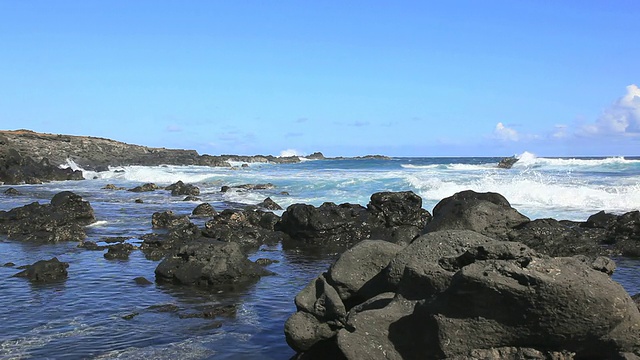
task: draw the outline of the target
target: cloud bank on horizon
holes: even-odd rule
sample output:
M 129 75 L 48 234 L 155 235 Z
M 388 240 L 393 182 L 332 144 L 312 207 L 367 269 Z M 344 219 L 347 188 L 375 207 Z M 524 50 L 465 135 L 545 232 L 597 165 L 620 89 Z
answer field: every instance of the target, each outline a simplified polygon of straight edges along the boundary
M 531 145 L 538 143 L 563 143 L 579 141 L 618 141 L 622 138 L 635 140 L 640 138 L 640 88 L 635 84 L 631 84 L 626 87 L 626 94 L 619 98 L 604 110 L 595 121 L 589 123 L 557 124 L 545 135 L 529 133 L 522 134 L 516 129 L 498 122 L 495 127 L 493 133 L 488 137 L 498 141 L 516 143 L 520 142 Z M 639 153 L 629 155 L 635 155 Z

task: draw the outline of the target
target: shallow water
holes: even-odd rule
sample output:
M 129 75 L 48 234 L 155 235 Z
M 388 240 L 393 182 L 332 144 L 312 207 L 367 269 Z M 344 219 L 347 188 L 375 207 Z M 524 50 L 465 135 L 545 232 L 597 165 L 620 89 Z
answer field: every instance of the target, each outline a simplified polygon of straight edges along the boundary
M 102 255 L 107 251 L 92 251 L 78 248 L 76 243 L 37 245 L 12 241 L 0 236 L 0 265 L 11 261 L 17 265 L 0 267 L 0 318 L 4 319 L 0 337 L 0 359 L 92 358 L 161 359 L 289 359 L 294 353 L 284 341 L 283 322 L 296 310 L 292 299 L 309 281 L 325 271 L 336 254 L 314 255 L 265 246 L 250 255 L 250 259 L 267 258 L 280 261 L 267 267 L 277 275 L 264 277 L 255 284 L 238 291 L 220 293 L 163 284 L 137 285 L 133 279 L 141 276 L 152 281 L 158 261 L 147 260 L 140 251 L 134 251 L 128 260 L 107 260 Z M 268 196 L 284 207 L 294 203 L 320 204 L 326 201 L 366 204 L 374 192 L 412 190 L 423 197 L 423 207 L 430 211 L 439 200 L 460 190 L 493 191 L 503 194 L 519 211 L 532 218 L 549 217 L 560 219 L 582 220 L 600 210 L 619 212 L 634 210 L 640 202 L 640 161 L 615 158 L 588 160 L 538 159 L 533 157 L 507 171 L 494 168 L 498 159 L 476 158 L 423 158 L 380 160 L 315 161 L 285 165 L 254 165 L 242 170 L 179 166 L 117 168 L 103 173 L 85 173 L 86 181 L 14 186 L 23 196 L 0 195 L 0 210 L 6 210 L 35 201 L 47 202 L 59 191 L 72 190 L 90 202 L 99 221 L 88 228 L 88 240 L 100 242 L 106 237 L 125 236 L 138 243 L 138 237 L 151 232 L 151 215 L 157 211 L 171 210 L 179 214 L 188 214 L 201 202 L 209 202 L 218 210 L 261 202 Z M 19 271 L 17 266 L 55 257 L 70 264 L 68 280 L 48 285 L 34 285 L 22 278 L 10 277 Z M 149 181 L 165 186 L 179 180 L 197 185 L 201 189 L 200 202 L 185 202 L 163 190 L 148 193 L 102 190 L 108 182 L 128 189 Z M 616 259 L 618 268 L 612 277 L 632 294 L 640 292 L 640 260 Z M 237 305 L 237 316 L 208 319 L 183 317 L 217 305 Z M 220 186 L 269 182 L 277 186 L 268 190 L 220 193 Z M 173 305 L 177 312 L 159 311 L 157 305 Z M 129 321 L 122 318 L 136 313 Z M 139 197 L 144 204 L 134 203 Z M 0 186 L 1 193 L 8 187 Z M 200 225 L 203 220 L 193 220 Z

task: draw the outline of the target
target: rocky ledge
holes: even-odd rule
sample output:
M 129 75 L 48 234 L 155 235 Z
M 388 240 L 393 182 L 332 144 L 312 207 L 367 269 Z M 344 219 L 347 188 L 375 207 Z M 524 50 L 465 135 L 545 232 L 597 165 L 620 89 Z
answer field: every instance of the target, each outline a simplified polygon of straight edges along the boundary
M 14 131 L 0 131 L 0 153 L 12 148 L 24 156 L 29 156 L 37 162 L 47 159 L 51 163 L 56 165 L 65 164 L 68 158 L 83 168 L 91 170 L 102 170 L 109 166 L 139 165 L 148 166 L 153 166 L 165 164 L 176 165 L 230 166 L 229 161 L 240 162 L 256 162 L 287 163 L 300 162 L 299 156 L 277 157 L 269 155 L 242 156 L 232 155 L 222 155 L 218 156 L 206 155 L 201 155 L 195 150 L 156 148 L 129 144 L 99 137 L 66 135 L 39 133 L 28 130 L 16 130 Z

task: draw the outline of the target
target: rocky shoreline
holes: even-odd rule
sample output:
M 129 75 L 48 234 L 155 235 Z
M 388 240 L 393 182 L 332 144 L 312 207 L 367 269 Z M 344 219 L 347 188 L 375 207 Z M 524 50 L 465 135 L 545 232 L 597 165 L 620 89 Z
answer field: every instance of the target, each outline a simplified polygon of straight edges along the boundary
M 132 242 L 127 238 L 104 239 L 105 246 L 86 240 L 86 226 L 98 220 L 89 201 L 70 191 L 58 192 L 47 204 L 34 203 L 0 212 L 0 237 L 33 245 L 57 242 L 76 242 L 81 251 L 104 251 L 105 259 L 126 259 L 134 251 L 140 251 L 149 259 L 160 261 L 155 270 L 155 282 L 213 291 L 240 289 L 255 283 L 263 276 L 279 276 L 268 270 L 269 259 L 248 260 L 248 255 L 261 246 L 279 244 L 283 250 L 340 254 L 336 261 L 296 295 L 290 294 L 297 310 L 283 325 L 286 342 L 297 354 L 296 359 L 469 359 L 632 359 L 640 357 L 640 293 L 632 297 L 610 277 L 616 265 L 609 257 L 640 257 L 640 210 L 618 215 L 598 212 L 582 222 L 551 219 L 530 219 L 513 208 L 505 197 L 496 193 L 477 193 L 468 189 L 441 200 L 430 212 L 422 208 L 422 198 L 411 191 L 372 193 L 368 205 L 325 203 L 319 206 L 291 204 L 279 216 L 271 210 L 282 208 L 268 197 L 258 205 L 218 211 L 209 203 L 201 203 L 189 214 L 177 214 L 169 210 L 149 214 L 149 232 Z M 152 149 L 105 139 L 19 132 L 0 132 L 0 179 L 5 185 L 53 180 L 82 180 L 82 173 L 51 165 L 69 158 L 84 167 L 98 169 L 111 165 L 155 165 L 164 164 L 228 166 L 228 161 L 252 162 L 295 161 L 289 158 L 209 156 L 186 150 Z M 21 266 L 15 275 L 34 283 L 64 282 L 73 264 L 52 258 Z M 129 189 L 106 185 L 102 191 L 165 191 L 167 196 L 184 196 L 197 201 L 199 187 L 179 181 L 162 189 L 151 182 Z M 274 184 L 247 184 L 221 187 L 220 193 L 237 189 L 253 191 L 272 188 Z M 7 187 L 0 196 L 19 196 L 19 190 Z M 236 309 L 213 309 L 210 313 L 232 312 Z M 142 285 L 150 283 L 144 278 L 134 280 Z M 317 152 L 309 158 L 322 159 L 323 155 Z
M 640 212 L 618 215 L 596 213 L 583 223 L 545 219 L 531 220 L 515 210 L 503 196 L 495 193 L 460 192 L 437 203 L 432 214 L 422 208 L 422 199 L 411 191 L 374 193 L 368 205 L 326 203 L 318 207 L 304 204 L 290 205 L 280 217 L 259 205 L 241 210 L 203 211 L 203 203 L 189 215 L 160 212 L 151 215 L 151 228 L 167 230 L 142 236 L 139 247 L 118 239 L 104 248 L 85 241 L 84 226 L 96 220 L 89 203 L 68 190 L 54 196 L 49 204 L 31 204 L 0 213 L 0 232 L 13 241 L 36 243 L 74 241 L 87 250 L 107 250 L 105 258 L 126 259 L 131 251 L 140 249 L 149 259 L 163 259 L 155 270 L 156 281 L 212 289 L 232 289 L 255 283 L 262 276 L 273 275 L 261 261 L 250 262 L 246 255 L 263 244 L 281 243 L 284 249 L 337 252 L 343 254 L 294 298 L 297 310 L 284 325 L 287 342 L 301 359 L 323 358 L 328 352 L 337 358 L 406 359 L 431 358 L 541 359 L 630 358 L 640 355 L 640 312 L 633 298 L 610 278 L 616 264 L 605 255 L 640 255 Z M 35 282 L 64 281 L 69 265 L 54 258 L 23 267 L 23 271 L 14 275 Z M 205 226 L 196 226 L 191 220 L 205 216 Z M 177 183 L 164 189 L 186 188 L 193 192 L 193 188 Z

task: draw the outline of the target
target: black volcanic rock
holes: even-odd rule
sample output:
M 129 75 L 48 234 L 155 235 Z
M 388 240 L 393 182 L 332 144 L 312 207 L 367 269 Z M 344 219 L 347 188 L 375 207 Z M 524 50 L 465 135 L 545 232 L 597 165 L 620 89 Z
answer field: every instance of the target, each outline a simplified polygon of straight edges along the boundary
M 510 204 L 502 195 L 495 193 L 478 193 L 471 190 L 465 190 L 442 200 L 434 207 L 432 221 L 425 227 L 425 232 L 430 232 L 442 230 L 472 230 L 491 237 L 504 240 L 508 239 L 508 233 L 515 227 L 531 221 L 527 217 L 519 213 L 516 209 L 512 208 Z
M 190 184 L 185 184 L 181 181 L 179 181 L 164 188 L 170 191 L 172 196 L 187 195 L 196 196 L 200 194 L 200 190 L 197 186 Z
M 36 202 L 6 211 L 0 211 L 0 233 L 7 234 L 9 238 L 21 240 L 29 240 L 45 242 L 74 241 L 81 241 L 87 236 L 83 227 L 95 221 L 94 211 L 90 204 L 82 199 L 79 195 L 69 191 L 64 191 L 55 195 L 49 204 L 42 205 Z
M 279 205 L 269 197 L 268 197 L 256 206 L 261 207 L 266 209 L 269 210 L 282 210 L 282 207 Z
M 284 246 L 313 245 L 329 245 L 341 247 L 349 246 L 366 239 L 378 239 L 400 244 L 407 244 L 420 235 L 431 218 L 431 214 L 422 208 L 422 199 L 412 192 L 381 192 L 372 195 L 370 203 L 365 207 L 355 204 L 345 204 L 337 205 L 333 203 L 327 202 L 318 207 L 304 204 L 293 204 L 287 208 L 276 228 L 288 234 L 292 239 Z
M 217 215 L 217 211 L 215 209 L 211 204 L 207 203 L 202 203 L 195 207 L 191 214 L 194 216 L 207 217 L 211 217 Z
M 159 188 L 156 184 L 152 183 L 145 183 L 145 184 L 137 186 L 133 188 L 127 190 L 127 191 L 136 192 L 148 192 L 157 190 Z
M 640 350 L 640 311 L 626 291 L 608 276 L 611 268 L 605 261 L 588 262 L 584 257 L 550 257 L 540 254 L 521 243 L 496 240 L 468 230 L 445 230 L 427 233 L 405 247 L 373 241 L 363 241 L 341 255 L 328 271 L 315 279 L 294 298 L 297 310 L 285 323 L 285 336 L 290 347 L 299 353 L 297 359 L 330 353 L 336 359 L 521 359 L 620 358 L 624 354 L 637 354 Z
M 504 158 L 500 160 L 497 166 L 499 168 L 510 169 L 519 159 L 513 156 L 511 157 Z
M 11 187 L 7 189 L 3 192 L 6 195 L 14 196 L 17 195 L 21 195 L 21 193 L 16 189 L 12 187 Z
M 47 283 L 62 280 L 68 277 L 67 269 L 69 264 L 65 262 L 61 262 L 55 257 L 49 260 L 41 260 L 31 265 L 27 265 L 24 270 L 14 275 L 16 277 L 24 277 L 33 282 L 40 283 Z
M 218 288 L 253 283 L 263 276 L 273 274 L 260 266 L 247 259 L 240 249 L 238 244 L 231 242 L 222 242 L 202 239 L 189 242 L 180 247 L 175 253 L 167 257 L 157 266 L 155 272 L 157 281 L 165 281 L 194 286 Z
M 29 153 L 25 151 L 20 152 L 13 148 L 9 148 L 0 146 L 0 183 L 11 184 L 19 184 L 23 183 L 34 184 L 38 184 L 44 181 L 83 180 L 82 171 L 75 171 L 69 168 L 64 169 L 51 165 L 48 159 L 44 158 L 39 161 L 35 161 L 32 157 L 23 155 Z

